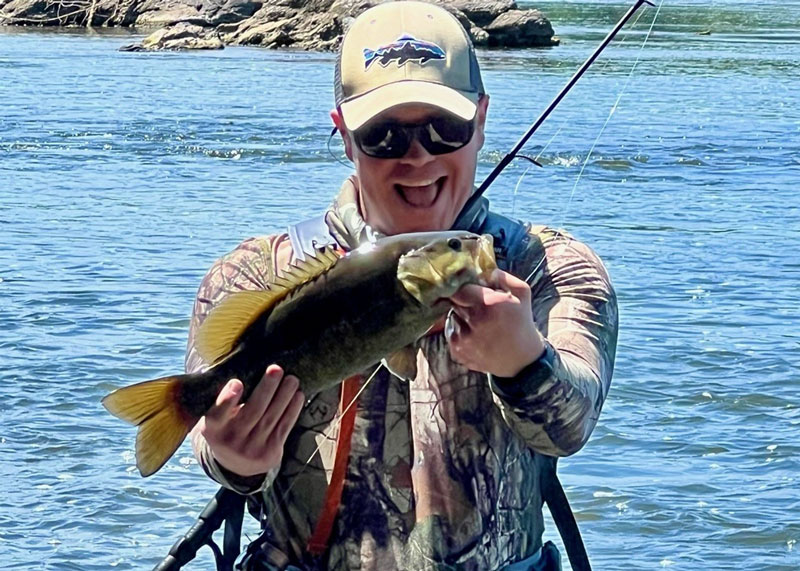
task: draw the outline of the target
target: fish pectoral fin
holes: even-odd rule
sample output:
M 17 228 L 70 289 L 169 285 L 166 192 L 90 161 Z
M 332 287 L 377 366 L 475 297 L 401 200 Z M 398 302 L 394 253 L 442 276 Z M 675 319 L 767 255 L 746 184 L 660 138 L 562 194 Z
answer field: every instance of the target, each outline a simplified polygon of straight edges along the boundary
M 417 348 L 413 345 L 408 345 L 383 359 L 382 362 L 387 369 L 393 374 L 398 377 L 405 380 L 413 380 L 417 374 Z
M 175 452 L 198 419 L 194 418 L 182 409 L 178 398 L 182 385 L 192 375 L 179 375 L 140 383 L 119 389 L 104 397 L 102 404 L 112 414 L 123 420 L 139 427 L 136 442 L 136 454 L 137 466 L 142 476 L 148 476 L 159 470 Z

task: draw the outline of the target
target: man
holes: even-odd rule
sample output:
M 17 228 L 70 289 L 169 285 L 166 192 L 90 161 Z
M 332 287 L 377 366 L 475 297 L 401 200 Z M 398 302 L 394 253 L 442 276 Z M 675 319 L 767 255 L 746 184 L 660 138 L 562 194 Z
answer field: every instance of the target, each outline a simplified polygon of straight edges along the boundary
M 196 453 L 207 474 L 232 490 L 261 496 L 264 533 L 253 550 L 260 569 L 315 568 L 342 569 L 547 569 L 559 566 L 542 547 L 542 455 L 563 456 L 580 450 L 593 429 L 610 384 L 617 337 L 617 303 L 605 269 L 589 248 L 562 233 L 519 225 L 487 212 L 485 201 L 458 222 L 477 232 L 499 223 L 500 266 L 490 287 L 465 286 L 452 299 L 453 309 L 446 325 L 416 342 L 417 373 L 409 382 L 380 367 L 350 408 L 353 395 L 338 387 L 316 395 L 307 404 L 296 379 L 273 364 L 246 404 L 239 404 L 243 384 L 231 379 L 192 434 Z M 412 2 L 379 4 L 356 19 L 343 40 L 336 71 L 336 108 L 330 113 L 355 169 L 324 216 L 324 232 L 343 249 L 352 249 L 376 235 L 451 229 L 474 187 L 477 153 L 483 144 L 488 103 L 475 54 L 466 32 L 452 15 L 435 5 Z M 263 288 L 304 249 L 302 237 L 282 235 L 249 239 L 213 265 L 200 287 L 194 311 L 186 363 L 188 371 L 206 367 L 194 350 L 194 333 L 207 315 L 229 292 Z M 347 431 L 342 417 L 352 418 Z

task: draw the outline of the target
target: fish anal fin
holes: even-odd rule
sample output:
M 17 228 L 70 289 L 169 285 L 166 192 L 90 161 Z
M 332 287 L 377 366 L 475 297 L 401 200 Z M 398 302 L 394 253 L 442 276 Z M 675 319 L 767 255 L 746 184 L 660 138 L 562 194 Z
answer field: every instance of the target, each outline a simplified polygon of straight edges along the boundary
M 417 349 L 412 345 L 408 345 L 383 359 L 383 363 L 391 373 L 400 378 L 406 380 L 413 380 L 417 374 Z

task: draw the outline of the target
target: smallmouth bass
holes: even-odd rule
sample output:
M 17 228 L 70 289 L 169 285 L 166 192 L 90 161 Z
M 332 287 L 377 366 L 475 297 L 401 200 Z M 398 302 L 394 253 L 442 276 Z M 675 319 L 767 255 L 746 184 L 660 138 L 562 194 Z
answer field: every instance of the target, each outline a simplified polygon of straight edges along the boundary
M 157 472 L 175 452 L 195 424 L 213 406 L 224 385 L 234 377 L 244 384 L 243 403 L 261 379 L 267 366 L 274 363 L 299 379 L 301 389 L 308 398 L 387 358 L 393 371 L 404 370 L 409 376 L 416 363 L 403 349 L 424 335 L 451 306 L 446 300 L 465 284 L 486 284 L 496 265 L 491 236 L 452 231 L 404 234 L 382 238 L 343 255 L 330 247 L 293 264 L 265 290 L 232 293 L 211 311 L 197 332 L 195 347 L 205 362 L 213 364 L 206 371 L 159 378 L 119 389 L 102 398 L 106 410 L 139 428 L 136 441 L 136 464 L 143 477 Z

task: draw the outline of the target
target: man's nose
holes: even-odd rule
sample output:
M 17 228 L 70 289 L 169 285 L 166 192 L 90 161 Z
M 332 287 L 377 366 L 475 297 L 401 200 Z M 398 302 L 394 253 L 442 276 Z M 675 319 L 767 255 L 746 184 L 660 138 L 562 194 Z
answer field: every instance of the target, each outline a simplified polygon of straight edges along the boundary
M 417 138 L 414 138 L 407 152 L 401 159 L 402 162 L 415 166 L 420 166 L 431 162 L 435 157 L 428 152 L 422 145 Z

